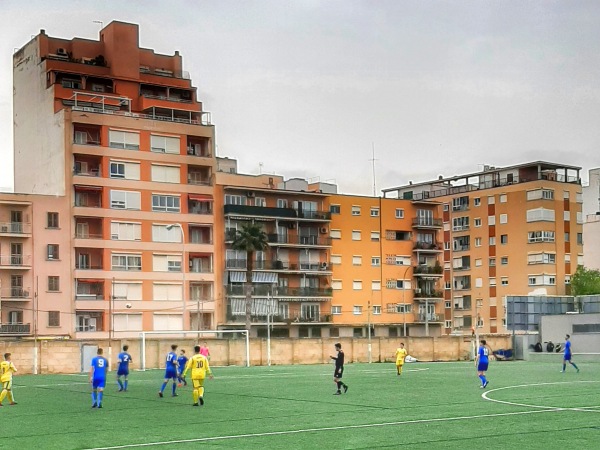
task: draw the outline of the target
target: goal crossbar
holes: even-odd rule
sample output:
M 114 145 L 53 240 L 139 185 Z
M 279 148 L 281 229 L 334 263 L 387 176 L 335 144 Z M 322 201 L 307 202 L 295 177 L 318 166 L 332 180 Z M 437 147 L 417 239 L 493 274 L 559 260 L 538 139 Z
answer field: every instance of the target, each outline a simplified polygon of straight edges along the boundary
M 244 335 L 245 339 L 246 367 L 250 367 L 250 346 L 248 330 L 245 329 L 241 330 L 208 330 L 196 331 L 192 330 L 178 331 L 156 331 L 140 332 L 140 337 L 141 341 L 140 350 L 141 355 L 140 360 L 141 365 L 140 370 L 145 371 L 146 369 L 146 340 L 147 336 L 176 335 L 181 335 L 184 339 L 188 335 L 193 335 L 199 337 L 203 335 L 228 334 L 236 334 L 238 333 Z

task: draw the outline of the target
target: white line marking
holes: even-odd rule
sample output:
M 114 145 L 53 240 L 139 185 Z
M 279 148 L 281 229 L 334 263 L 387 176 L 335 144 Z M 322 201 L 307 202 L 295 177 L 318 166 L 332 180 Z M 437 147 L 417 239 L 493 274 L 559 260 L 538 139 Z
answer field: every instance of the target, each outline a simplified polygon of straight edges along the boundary
M 313 428 L 257 433 L 209 437 L 167 441 L 122 445 L 106 447 L 99 447 L 84 449 L 85 450 L 112 450 L 128 448 L 157 446 L 162 445 L 168 445 L 197 442 L 205 442 L 269 436 L 288 435 L 338 430 L 371 428 L 426 423 L 431 423 L 451 421 L 467 420 L 483 418 L 524 415 L 541 413 L 562 411 L 562 409 L 549 409 L 543 410 L 539 410 L 477 415 L 424 419 L 419 419 L 393 422 L 340 426 L 333 427 Z
M 567 410 L 593 412 L 600 412 L 600 411 L 595 411 L 594 408 L 600 408 L 600 406 L 578 407 L 561 407 L 545 406 L 521 403 L 499 400 L 488 397 L 488 394 L 497 391 L 520 388 L 525 388 L 535 386 L 581 383 L 598 383 L 598 381 L 565 381 L 563 382 L 549 382 L 518 385 L 508 386 L 492 389 L 483 393 L 481 396 L 486 400 L 507 405 L 525 407 L 543 409 Z

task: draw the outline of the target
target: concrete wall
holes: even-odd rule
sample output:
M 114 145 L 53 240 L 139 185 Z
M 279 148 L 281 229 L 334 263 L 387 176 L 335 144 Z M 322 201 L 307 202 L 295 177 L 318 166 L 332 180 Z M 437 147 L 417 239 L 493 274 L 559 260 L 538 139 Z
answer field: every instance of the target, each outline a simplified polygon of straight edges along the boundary
M 541 316 L 540 330 L 542 342 L 551 341 L 555 343 L 564 343 L 566 333 L 571 335 L 572 349 L 575 354 L 580 353 L 596 353 L 600 352 L 600 333 L 573 333 L 573 324 L 600 324 L 600 314 L 565 314 L 567 315 Z
M 88 341 L 72 340 L 46 340 L 38 342 L 38 373 L 47 374 L 87 372 L 90 368 L 82 366 L 82 349 L 84 345 L 96 345 L 104 349 L 104 356 L 109 359 L 112 371 L 115 367 L 116 357 L 124 344 L 129 345 L 129 352 L 133 357 L 133 370 L 141 368 L 141 340 L 113 340 L 110 350 L 107 340 Z M 273 339 L 271 343 L 271 360 L 273 365 L 304 364 L 321 364 L 330 362 L 330 356 L 335 354 L 334 343 L 340 342 L 345 353 L 347 363 L 368 362 L 368 339 L 331 338 L 329 339 Z M 472 354 L 473 344 L 470 338 L 451 336 L 442 337 L 411 337 L 402 339 L 410 355 L 422 361 L 446 361 L 469 360 Z M 245 341 L 241 339 L 205 339 L 211 351 L 211 362 L 212 366 L 245 365 Z M 193 347 L 197 341 L 191 339 L 157 339 L 146 341 L 145 367 L 150 369 L 164 367 L 164 358 L 172 343 L 176 343 L 189 354 L 193 354 Z M 33 373 L 34 361 L 34 341 L 16 340 L 18 341 L 0 341 L 0 355 L 10 351 L 12 359 L 20 373 Z M 395 351 L 400 341 L 398 338 L 372 338 L 372 362 L 395 362 Z M 267 344 L 265 339 L 252 339 L 250 345 L 250 359 L 253 366 L 267 364 Z M 510 348 L 510 336 L 506 335 L 485 337 L 491 349 Z

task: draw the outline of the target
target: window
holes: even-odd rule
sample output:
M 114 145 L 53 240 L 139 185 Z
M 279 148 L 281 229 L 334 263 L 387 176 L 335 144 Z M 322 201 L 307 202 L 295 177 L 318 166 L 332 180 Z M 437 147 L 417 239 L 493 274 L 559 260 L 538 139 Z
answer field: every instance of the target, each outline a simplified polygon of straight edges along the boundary
M 180 139 L 177 137 L 161 136 L 155 135 L 151 135 L 151 151 L 153 152 L 175 154 L 180 154 Z
M 488 205 L 496 204 L 495 203 L 495 197 L 493 196 L 488 196 L 487 201 L 488 201 Z
M 379 305 L 373 305 L 373 314 L 376 315 L 380 315 L 381 313 L 381 306 Z
M 117 209 L 140 210 L 141 208 L 141 193 L 136 191 L 127 191 L 111 190 L 110 195 L 110 204 L 112 209 Z
M 341 213 L 341 209 L 340 205 L 330 205 L 330 212 L 333 214 L 339 214 Z
M 482 243 L 482 239 L 478 237 L 476 238 L 475 239 L 475 247 L 481 247 Z
M 141 301 L 143 296 L 142 289 L 142 283 L 140 282 L 128 283 L 118 282 L 113 283 L 114 294 L 115 298 L 118 298 L 129 301 Z
M 48 327 L 60 327 L 60 311 L 48 311 Z
M 396 312 L 399 313 L 410 313 L 412 308 L 410 307 L 413 305 L 407 304 L 396 304 Z
M 453 218 L 453 220 L 452 225 L 453 223 L 452 230 L 455 231 L 461 231 L 468 230 L 469 228 L 469 218 L 468 216 L 464 216 L 462 217 L 457 217 Z
M 475 287 L 477 288 L 481 288 L 483 285 L 483 279 L 481 278 L 476 278 L 475 281 Z
M 59 258 L 59 245 L 57 244 L 47 244 L 47 260 L 58 260 Z
M 445 308 L 451 308 L 451 302 L 449 301 L 445 301 Z
M 570 221 L 570 211 L 564 211 L 563 216 L 563 220 L 566 221 Z
M 60 290 L 60 277 L 56 276 L 48 276 L 48 292 L 59 292 Z
M 153 194 L 152 197 L 152 211 L 170 212 L 179 213 L 180 211 L 180 196 L 163 195 Z
M 381 289 L 381 281 L 379 280 L 372 280 L 372 284 L 371 289 L 374 291 L 380 291 Z
M 356 315 L 361 315 L 362 313 L 362 306 L 356 305 L 354 306 L 353 307 L 353 314 Z
M 507 195 L 505 194 L 501 194 L 499 197 L 500 203 L 506 203 L 507 201 Z
M 493 226 L 494 226 L 496 222 L 495 220 L 495 216 L 488 216 L 488 225 Z
M 138 163 L 111 161 L 109 167 L 109 174 L 110 178 L 116 178 L 134 180 L 140 180 L 140 164 Z
M 565 190 L 564 192 L 563 190 L 563 199 L 569 199 L 570 197 L 570 192 Z
M 542 208 L 533 209 L 527 210 L 527 222 L 545 221 L 549 221 L 554 222 L 555 220 L 555 211 L 550 209 Z
M 508 242 L 508 235 L 505 234 L 500 236 L 501 239 L 500 240 L 501 244 L 507 244 Z
M 474 221 L 474 226 L 477 227 L 481 227 L 482 225 L 482 223 L 481 218 L 475 218 Z
M 140 331 L 143 329 L 142 320 L 142 314 L 114 314 L 114 331 Z
M 353 290 L 362 290 L 362 281 L 360 280 L 354 280 L 353 283 Z
M 373 217 L 379 217 L 380 210 L 378 209 L 380 208 L 372 207 L 371 206 L 370 212 L 370 216 Z
M 545 189 L 535 189 L 537 190 L 528 191 L 527 194 L 527 199 L 528 201 L 541 199 L 552 200 L 554 199 L 554 192 L 553 190 Z
M 528 234 L 528 243 L 545 242 L 555 242 L 555 235 L 554 231 L 529 231 Z
M 342 290 L 342 281 L 340 280 L 332 280 L 332 290 Z
M 529 275 L 528 280 L 529 285 L 533 286 L 542 285 L 555 285 L 556 283 L 555 275 L 544 274 L 541 274 L 537 275 Z
M 352 261 L 353 265 L 358 266 L 362 265 L 362 256 L 358 255 L 354 255 L 352 259 Z
M 449 211 L 449 204 L 445 203 L 443 206 L 443 211 Z
M 109 147 L 114 148 L 133 150 L 139 150 L 140 137 L 139 133 L 122 131 L 116 130 L 109 130 Z
M 502 277 L 501 280 L 501 285 L 503 286 L 507 286 L 509 284 L 508 281 L 508 277 Z
M 113 254 L 111 260 L 111 266 L 112 270 L 131 271 L 141 271 L 141 255 L 121 254 Z
M 496 286 L 496 279 L 494 278 L 489 278 L 489 285 L 492 286 Z
M 342 312 L 342 307 L 340 306 L 333 306 L 332 305 L 331 310 L 332 315 L 340 315 Z
M 555 264 L 556 260 L 556 255 L 553 253 L 538 253 L 534 254 L 528 254 L 528 264 Z M 570 257 L 569 260 L 570 262 Z
M 577 244 L 579 245 L 583 245 L 583 234 L 581 233 L 577 233 Z
M 371 241 L 373 241 L 378 242 L 380 239 L 380 232 L 376 231 L 371 231 Z
M 490 259 L 489 257 L 489 266 L 496 266 L 496 259 L 495 257 L 491 257 Z
M 452 321 L 450 320 L 445 320 L 445 328 L 452 328 Z
M 279 208 L 286 208 L 288 207 L 288 203 L 287 199 L 277 199 L 276 203 L 276 207 Z
M 153 271 L 158 272 L 181 272 L 182 256 L 180 255 L 158 255 L 154 254 L 153 257 Z
M 570 234 L 569 232 L 565 232 L 564 235 L 564 242 L 570 242 Z
M 254 201 L 254 206 L 261 207 L 266 207 L 266 198 L 264 197 L 256 197 Z
M 474 206 L 480 206 L 481 202 L 481 199 L 479 198 L 474 198 Z
M 469 197 L 465 196 L 461 196 L 463 197 L 458 197 L 453 199 L 452 202 L 452 210 L 455 211 L 463 211 L 468 210 L 469 204 Z
M 59 213 L 57 212 L 48 212 L 47 215 L 47 228 L 55 229 L 59 228 Z
M 167 225 L 152 225 L 152 242 L 160 242 L 181 243 L 182 241 L 181 231 L 179 227 L 175 226 L 170 229 L 167 229 Z
M 477 267 L 481 267 L 482 265 L 482 259 L 480 258 L 476 259 L 475 260 L 475 266 Z
M 506 256 L 502 256 L 504 257 L 501 257 L 501 265 L 508 265 L 508 260 L 510 259 Z
M 352 206 L 351 213 L 354 216 L 360 216 L 361 214 L 361 207 L 359 206 Z
M 341 230 L 337 229 L 338 230 L 331 229 L 330 232 L 330 237 L 333 239 L 341 239 Z
M 395 218 L 399 219 L 403 219 L 404 217 L 404 209 L 400 208 L 396 208 L 395 211 Z
M 180 314 L 162 314 L 154 313 L 153 316 L 153 329 L 157 331 L 172 331 L 179 330 L 183 329 L 183 316 Z
M 360 241 L 361 239 L 361 231 L 353 230 L 352 233 L 352 240 L 356 241 Z
M 246 205 L 246 198 L 245 196 L 237 195 L 232 195 L 229 194 L 225 195 L 225 205 Z
M 501 214 L 500 217 L 500 223 L 502 224 L 506 224 L 508 221 L 508 215 L 506 214 Z
M 374 267 L 379 267 L 381 264 L 381 258 L 378 256 L 371 258 L 371 265 Z
M 496 245 L 496 238 L 494 236 L 490 236 L 492 237 L 489 237 L 489 245 L 492 246 Z
M 330 261 L 332 265 L 338 265 L 342 263 L 342 256 L 340 255 L 331 255 L 330 257 Z
M 151 167 L 151 180 L 155 182 L 173 183 L 177 183 L 177 184 L 181 182 L 180 171 L 180 167 L 178 166 L 157 165 L 153 164 Z
M 111 222 L 111 239 L 116 240 L 128 240 L 132 241 L 137 240 L 137 241 L 141 240 L 141 224 L 137 223 L 117 222 Z

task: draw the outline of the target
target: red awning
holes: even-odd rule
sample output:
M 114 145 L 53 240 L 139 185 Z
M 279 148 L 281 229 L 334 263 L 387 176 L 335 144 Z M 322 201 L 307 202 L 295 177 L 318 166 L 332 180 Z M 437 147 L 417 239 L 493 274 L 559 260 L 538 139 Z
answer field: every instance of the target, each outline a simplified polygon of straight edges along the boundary
M 78 277 L 77 282 L 88 283 L 98 283 L 106 281 L 103 279 L 91 279 L 79 278 Z
M 74 188 L 79 191 L 100 191 L 104 188 L 102 186 L 82 185 L 74 185 Z
M 200 201 L 211 202 L 213 201 L 213 197 L 209 195 L 197 194 L 188 194 L 188 198 L 191 200 L 196 201 Z

